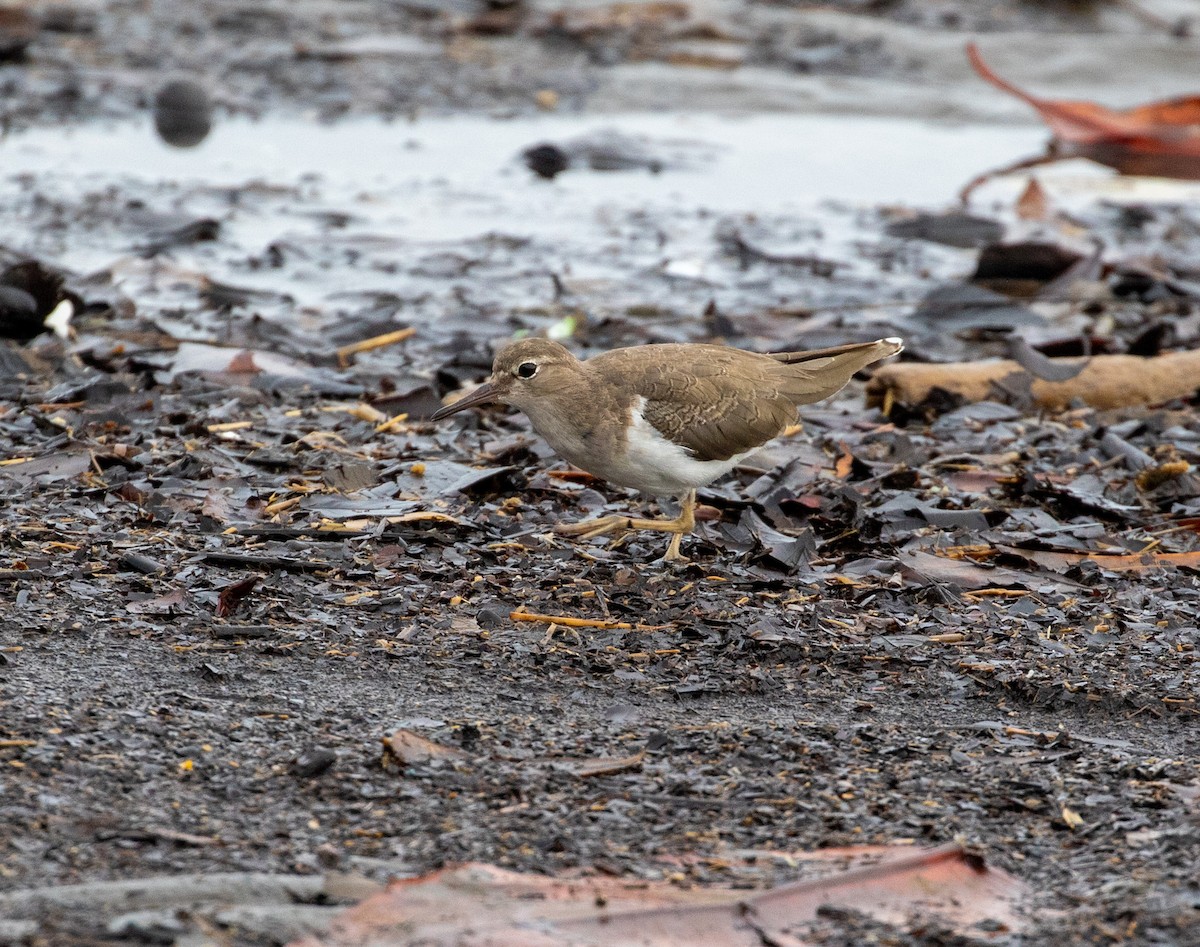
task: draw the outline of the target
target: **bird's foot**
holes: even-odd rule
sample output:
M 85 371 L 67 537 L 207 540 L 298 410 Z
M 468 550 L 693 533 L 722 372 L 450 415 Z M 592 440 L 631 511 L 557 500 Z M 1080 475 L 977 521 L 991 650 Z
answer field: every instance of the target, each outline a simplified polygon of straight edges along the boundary
M 673 533 L 672 545 L 677 547 L 679 539 L 691 529 L 692 524 L 682 518 L 672 519 L 648 519 L 616 515 L 610 515 L 576 523 L 566 524 L 558 524 L 555 528 L 555 532 L 562 535 L 588 539 L 614 533 L 621 534 L 631 531 L 646 530 Z
M 683 532 L 677 532 L 672 537 L 666 551 L 662 557 L 663 563 L 671 563 L 675 565 L 684 565 L 691 561 L 680 552 L 680 548 Z
M 694 515 L 695 495 L 692 491 L 684 498 L 679 516 L 672 519 L 652 519 L 612 515 L 570 524 L 560 524 L 554 529 L 558 534 L 588 539 L 613 533 L 620 536 L 629 531 L 644 530 L 672 533 L 671 540 L 662 561 L 687 561 L 680 552 L 680 545 L 683 537 L 691 532 L 695 524 Z
M 623 533 L 634 527 L 630 525 L 636 521 L 624 516 L 610 515 L 576 523 L 556 525 L 555 532 L 561 535 L 570 536 L 588 539 L 613 533 Z

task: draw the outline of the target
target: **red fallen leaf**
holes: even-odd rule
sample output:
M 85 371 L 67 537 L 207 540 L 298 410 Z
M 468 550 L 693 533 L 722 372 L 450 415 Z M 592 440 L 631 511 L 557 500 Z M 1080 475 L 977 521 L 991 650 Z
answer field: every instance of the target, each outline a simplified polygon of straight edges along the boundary
M 722 518 L 722 513 L 720 509 L 703 504 L 697 504 L 694 509 L 694 516 L 697 522 L 719 522 Z
M 1016 203 L 1015 207 L 1018 217 L 1024 220 L 1037 221 L 1045 221 L 1049 216 L 1049 201 L 1045 191 L 1036 178 L 1031 178 Z
M 187 604 L 187 595 L 182 589 L 175 589 L 163 595 L 148 599 L 132 602 L 127 605 L 127 610 L 135 614 L 176 614 L 176 610 Z
M 990 470 L 975 469 L 954 471 L 944 476 L 944 481 L 958 491 L 973 494 L 985 494 L 1003 484 L 1011 483 L 1014 479 L 1013 475 Z
M 619 2 L 604 6 L 571 10 L 563 9 L 550 14 L 542 31 L 561 31 L 573 36 L 586 37 L 614 32 L 629 32 L 636 36 L 639 31 L 663 28 L 673 23 L 685 20 L 692 14 L 688 4 L 671 0 L 658 0 L 658 2 Z
M 147 498 L 146 494 L 131 483 L 127 482 L 114 489 L 113 493 L 121 499 L 139 506 L 143 505 Z
M 173 356 L 171 366 L 162 376 L 168 380 L 182 373 L 194 372 L 204 375 L 253 375 L 264 373 L 289 378 L 305 379 L 311 376 L 311 367 L 288 357 L 270 351 L 242 349 L 197 342 L 181 342 Z
M 848 447 L 843 443 L 839 443 L 842 453 L 835 462 L 834 470 L 834 474 L 837 479 L 844 480 L 852 473 L 854 457 Z
M 206 494 L 201 509 L 202 515 L 207 516 L 221 523 L 227 523 L 234 517 L 231 502 L 226 495 L 215 490 L 209 490 Z
M 255 363 L 254 358 L 254 353 L 249 351 L 244 350 L 238 352 L 230 361 L 226 370 L 232 373 L 257 374 L 260 369 Z
M 703 944 L 709 947 L 753 947 L 766 943 L 812 947 L 797 931 L 827 906 L 866 913 L 879 920 L 902 925 L 912 917 L 940 917 L 959 932 L 985 938 L 984 926 L 997 936 L 1019 931 L 1025 923 L 1018 907 L 1029 891 L 1018 879 L 953 846 L 921 850 L 877 847 L 876 863 L 759 892 L 713 887 L 683 889 L 670 883 L 602 877 L 560 879 L 519 874 L 476 863 L 397 882 L 335 918 L 327 934 L 299 942 L 304 947 L 344 947 L 406 943 L 466 947 L 549 947 L 567 943 L 581 947 L 635 944 L 650 946 Z M 862 847 L 849 850 L 857 861 L 863 854 Z
M 600 480 L 596 476 L 585 471 L 573 468 L 567 469 L 550 470 L 546 471 L 546 476 L 552 479 L 568 482 L 572 482 L 591 483 Z
M 643 749 L 638 752 L 629 756 L 617 758 L 611 757 L 601 757 L 582 759 L 551 761 L 560 763 L 577 776 L 585 778 L 590 777 L 611 775 L 633 769 L 639 769 L 644 761 L 647 752 Z
M 467 756 L 463 751 L 431 741 L 410 730 L 399 729 L 383 739 L 384 755 L 406 765 L 425 763 L 435 759 L 462 759 Z
M 1157 569 L 1181 568 L 1200 569 L 1200 550 L 1174 553 L 1168 552 L 1150 552 L 1138 554 L 1116 554 L 1096 552 L 1082 553 L 1024 549 L 1008 546 L 996 546 L 1000 550 L 1023 558 L 1052 571 L 1061 573 L 1086 561 L 1092 562 L 1105 571 L 1142 573 Z
M 966 51 L 972 66 L 981 78 L 1032 106 L 1051 129 L 1067 154 L 1091 159 L 1127 174 L 1147 174 L 1200 180 L 1200 96 L 1188 96 L 1154 102 L 1124 110 L 1116 110 L 1088 101 L 1043 99 L 1032 95 L 995 74 L 984 62 L 975 44 L 969 42 Z
M 968 560 L 948 558 L 919 550 L 906 549 L 900 551 L 897 556 L 905 580 L 911 584 L 925 585 L 931 583 L 940 583 L 963 589 L 975 589 L 1001 587 L 1027 586 L 1035 578 L 1012 569 L 983 566 Z
M 227 617 L 235 612 L 240 602 L 249 595 L 259 580 L 259 576 L 254 576 L 225 587 L 219 594 L 216 610 L 216 617 Z

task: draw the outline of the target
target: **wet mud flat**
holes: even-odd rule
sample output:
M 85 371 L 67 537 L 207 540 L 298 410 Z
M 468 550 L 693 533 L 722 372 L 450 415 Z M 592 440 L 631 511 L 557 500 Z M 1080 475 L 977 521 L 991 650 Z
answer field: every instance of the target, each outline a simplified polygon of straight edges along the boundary
M 830 918 L 807 934 L 819 943 L 1192 942 L 1197 934 L 1197 681 L 1200 421 L 1194 396 L 1157 406 L 1037 412 L 1025 378 L 979 404 L 936 393 L 922 404 L 864 406 L 861 381 L 701 498 L 704 517 L 681 568 L 661 565 L 662 537 L 638 534 L 617 546 L 554 537 L 555 523 L 631 508 L 639 499 L 561 467 L 520 417 L 493 410 L 436 427 L 423 422 L 449 390 L 484 377 L 497 339 L 546 332 L 583 353 L 634 343 L 719 339 L 766 351 L 901 334 L 912 360 L 938 362 L 1006 355 L 1015 334 L 1046 355 L 1195 349 L 1200 340 L 1199 220 L 1188 191 L 1104 190 L 1104 176 L 1076 167 L 1046 186 L 1064 213 L 1029 222 L 1013 212 L 1020 180 L 983 193 L 968 216 L 940 214 L 969 169 L 895 176 L 888 196 L 812 169 L 810 190 L 755 188 L 756 144 L 812 134 L 806 118 L 658 122 L 617 115 L 602 121 L 347 123 L 322 130 L 349 143 L 325 165 L 298 154 L 298 124 L 226 124 L 193 156 L 168 156 L 141 125 L 80 129 L 66 145 L 34 132 L 6 143 L 13 171 L 0 192 L 10 234 L 1 283 L 25 288 L 41 310 L 70 302 L 74 335 L 8 340 L 0 352 L 0 757 L 0 935 L 37 942 L 185 942 L 217 932 L 232 943 L 283 943 L 385 880 L 471 859 L 514 869 L 765 887 L 805 873 L 786 852 L 845 845 L 962 843 L 1033 886 L 1023 933 Z M 208 879 L 223 906 L 192 910 L 186 889 L 139 911 L 92 893 L 56 901 L 48 888 L 170 876 Z M 1024 150 L 1031 130 L 899 128 L 869 123 L 822 135 L 888 133 L 940 150 Z M 550 182 L 536 179 L 518 152 L 546 140 L 632 160 L 618 173 L 578 164 Z M 277 880 L 229 908 L 248 873 Z M 472 158 L 452 166 L 442 149 L 472 139 Z M 391 148 L 409 163 L 370 163 Z
M 344 240 L 292 233 L 263 250 L 275 273 L 243 248 L 236 220 L 213 239 L 190 243 L 189 202 L 215 199 L 188 184 L 188 200 L 145 192 L 163 211 L 56 199 L 74 229 L 60 256 L 88 259 L 100 242 L 145 248 L 64 283 L 81 304 L 72 342 L 45 335 L 5 348 L 3 638 L 5 886 L 11 889 L 190 872 L 351 873 L 377 879 L 470 859 L 531 871 L 586 871 L 762 885 L 790 878 L 788 864 L 763 853 L 743 875 L 732 864 L 747 853 L 866 843 L 965 842 L 1036 887 L 1045 937 L 1084 941 L 1137 927 L 1169 944 L 1194 932 L 1196 632 L 1197 417 L 1193 405 L 1040 416 L 1019 402 L 864 409 L 861 387 L 804 414 L 804 432 L 776 444 L 733 479 L 701 493 L 706 518 L 681 569 L 660 565 L 661 538 L 637 534 L 617 548 L 554 538 L 556 522 L 628 508 L 637 498 L 561 470 L 520 418 L 497 411 L 436 427 L 423 422 L 446 390 L 485 375 L 494 339 L 522 331 L 566 332 L 583 352 L 638 342 L 717 337 L 766 349 L 903 333 L 917 357 L 997 354 L 997 320 L 1061 343 L 1066 334 L 1027 306 L 854 305 L 852 300 L 905 300 L 968 277 L 978 251 L 888 235 L 889 214 L 836 208 L 823 217 L 660 216 L 652 267 L 631 238 L 586 279 L 546 274 L 546 242 L 496 234 L 457 241 L 367 240 L 380 222 L 337 223 Z M 1102 302 L 1072 316 L 1122 349 L 1196 337 L 1196 303 L 1121 262 L 1123 210 L 1097 205 L 1092 220 L 1114 246 Z M 38 913 L 46 937 L 174 936 L 161 920 L 87 906 Z M 398 763 L 380 741 L 405 730 L 455 751 L 445 758 Z M 288 928 L 277 912 L 225 920 L 247 942 L 273 942 Z M 1129 244 L 1188 219 L 1178 207 L 1143 205 Z M 411 338 L 339 359 L 336 349 L 408 325 Z M 324 280 L 389 283 L 412 296 L 343 293 Z M 639 759 L 620 773 L 579 776 L 587 760 Z M 642 210 L 603 218 L 605 228 L 646 228 Z M 1186 473 L 1156 481 L 1139 473 L 1183 458 Z M 856 254 L 810 240 L 818 219 Z M 304 198 L 263 192 L 303 216 Z M 914 921 L 907 942 L 941 942 Z M 790 311 L 779 297 L 831 300 Z M 836 280 L 813 262 L 815 252 L 843 270 Z

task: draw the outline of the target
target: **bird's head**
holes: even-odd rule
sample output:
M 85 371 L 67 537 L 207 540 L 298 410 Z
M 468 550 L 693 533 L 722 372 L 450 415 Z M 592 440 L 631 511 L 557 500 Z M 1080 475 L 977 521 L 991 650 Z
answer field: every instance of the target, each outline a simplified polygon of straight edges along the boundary
M 549 394 L 569 390 L 571 376 L 578 372 L 580 363 L 564 346 L 550 340 L 534 338 L 517 341 L 506 346 L 496 355 L 489 380 L 458 400 L 440 409 L 431 417 L 431 421 L 438 421 L 462 410 L 484 404 L 502 402 L 530 414 L 530 408 Z

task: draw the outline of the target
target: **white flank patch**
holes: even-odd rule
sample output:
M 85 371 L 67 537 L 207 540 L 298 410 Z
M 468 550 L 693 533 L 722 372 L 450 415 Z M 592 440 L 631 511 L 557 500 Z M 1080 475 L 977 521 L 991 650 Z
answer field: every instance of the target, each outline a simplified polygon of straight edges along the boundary
M 631 423 L 627 433 L 627 451 L 624 457 L 614 463 L 610 479 L 638 490 L 658 496 L 675 495 L 704 486 L 733 469 L 749 452 L 740 453 L 725 460 L 706 461 L 697 459 L 690 450 L 667 439 L 644 418 L 645 398 L 640 398 L 631 412 Z

